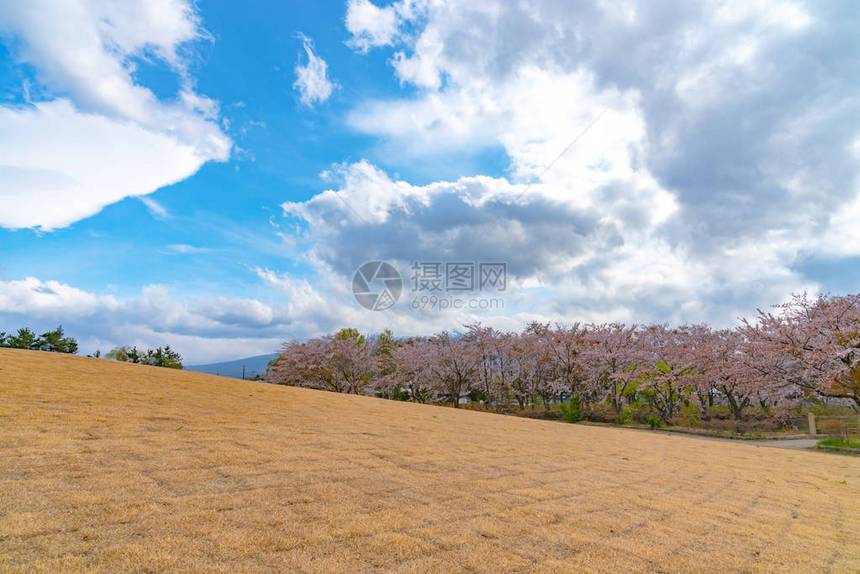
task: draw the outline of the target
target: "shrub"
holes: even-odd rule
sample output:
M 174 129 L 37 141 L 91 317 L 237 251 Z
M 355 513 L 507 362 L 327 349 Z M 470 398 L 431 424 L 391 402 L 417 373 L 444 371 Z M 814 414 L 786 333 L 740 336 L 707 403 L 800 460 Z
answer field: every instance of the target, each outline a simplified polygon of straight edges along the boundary
M 625 419 L 625 423 L 649 424 L 649 418 L 659 416 L 657 412 L 649 405 L 640 403 L 639 401 L 632 403 L 623 409 L 622 414 Z M 629 421 L 625 418 L 629 416 Z
M 605 403 L 593 403 L 586 406 L 581 404 L 580 403 L 581 418 L 591 421 L 598 422 L 614 423 L 617 422 L 617 415 L 613 405 Z
M 662 419 L 656 416 L 651 415 L 647 419 L 647 421 L 650 426 L 652 430 L 655 430 L 662 427 L 664 423 Z
M 560 406 L 562 417 L 566 422 L 571 423 L 577 422 L 582 418 L 579 398 L 575 396 L 572 396 L 567 403 L 561 403 Z
M 682 406 L 681 413 L 681 417 L 688 427 L 696 427 L 701 421 L 701 413 L 699 407 L 693 404 Z
M 636 404 L 631 404 L 623 407 L 622 412 L 620 423 L 623 424 L 629 424 L 635 420 L 637 416 L 640 409 L 640 406 Z
M 792 414 L 785 410 L 781 410 L 772 417 L 774 422 L 777 424 L 780 429 L 790 429 L 797 430 L 798 428 L 792 415 Z

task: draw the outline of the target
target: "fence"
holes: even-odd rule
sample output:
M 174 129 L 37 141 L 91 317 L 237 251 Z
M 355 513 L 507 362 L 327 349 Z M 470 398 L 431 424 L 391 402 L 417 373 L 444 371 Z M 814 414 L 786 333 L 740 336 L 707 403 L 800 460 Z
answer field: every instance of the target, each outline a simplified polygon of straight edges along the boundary
M 843 438 L 844 440 L 860 438 L 860 415 L 836 416 L 816 416 L 810 413 L 809 418 L 809 432 L 814 432 L 830 436 Z

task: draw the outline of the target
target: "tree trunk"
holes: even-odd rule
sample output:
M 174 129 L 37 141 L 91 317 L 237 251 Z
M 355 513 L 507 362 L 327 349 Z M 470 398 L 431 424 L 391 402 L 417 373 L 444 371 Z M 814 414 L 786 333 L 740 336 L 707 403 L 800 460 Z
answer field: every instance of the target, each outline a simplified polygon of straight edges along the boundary
M 738 403 L 736 398 L 733 393 L 729 391 L 724 387 L 723 391 L 728 401 L 734 418 L 739 421 L 742 420 L 742 411 L 743 405 Z

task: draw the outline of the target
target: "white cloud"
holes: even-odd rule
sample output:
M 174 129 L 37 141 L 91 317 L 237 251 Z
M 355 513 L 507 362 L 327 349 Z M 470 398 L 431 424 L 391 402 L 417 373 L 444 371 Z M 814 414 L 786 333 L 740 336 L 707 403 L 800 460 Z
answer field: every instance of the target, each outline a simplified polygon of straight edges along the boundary
M 300 241 L 310 246 L 309 261 L 344 278 L 364 259 L 508 260 L 516 289 L 508 295 L 522 316 L 730 323 L 740 314 L 782 299 L 789 291 L 819 286 L 796 268 L 805 256 L 848 256 L 858 253 L 845 239 L 856 235 L 851 224 L 860 202 L 860 167 L 856 63 L 849 63 L 848 51 L 859 48 L 856 21 L 815 3 L 725 2 L 706 4 L 630 2 L 624 4 L 490 1 L 471 5 L 441 0 L 425 3 L 396 2 L 379 8 L 357 1 L 347 8 L 347 28 L 358 51 L 389 45 L 394 77 L 419 89 L 396 99 L 361 101 L 347 117 L 351 127 L 381 139 L 377 155 L 388 168 L 409 167 L 427 158 L 466 156 L 502 146 L 510 160 L 507 178 L 473 176 L 415 186 L 364 161 L 339 167 L 340 184 L 306 201 L 284 204 L 286 215 L 299 218 L 307 230 Z M 356 15 L 384 12 L 378 33 Z M 600 119 L 559 158 L 560 154 L 597 115 Z
M 265 269 L 252 269 L 264 285 L 273 288 L 276 303 L 249 298 L 207 297 L 178 297 L 161 285 L 147 285 L 135 296 L 121 297 L 91 293 L 56 281 L 44 281 L 31 277 L 22 280 L 0 281 L 0 331 L 8 331 L 26 325 L 40 332 L 61 323 L 68 334 L 79 340 L 82 352 L 88 353 L 100 348 L 103 352 L 114 346 L 126 344 L 148 347 L 170 344 L 180 352 L 188 364 L 220 361 L 273 352 L 287 339 L 319 336 L 347 326 L 356 327 L 367 333 L 375 333 L 392 326 L 400 334 L 418 334 L 426 327 L 440 329 L 447 327 L 448 317 L 428 315 L 424 320 L 411 313 L 369 313 L 354 302 L 350 280 L 326 270 L 323 265 L 317 282 Z
M 161 203 L 150 197 L 139 196 L 138 198 L 156 219 L 167 219 L 170 215 L 168 211 Z
M 513 184 L 504 178 L 472 177 L 420 186 L 394 180 L 366 161 L 338 167 L 339 188 L 325 191 L 304 202 L 288 202 L 283 205 L 286 216 L 300 219 L 307 231 L 301 239 L 309 247 L 308 259 L 324 277 L 319 283 L 327 286 L 326 301 L 349 308 L 336 310 L 336 315 L 362 325 L 377 318 L 373 313 L 356 314 L 348 293 L 332 291 L 331 285 L 349 285 L 353 271 L 364 261 L 379 259 L 393 262 L 407 280 L 413 261 L 507 262 L 509 287 L 501 296 L 505 301 L 504 311 L 421 313 L 409 307 L 409 298 L 422 295 L 408 290 L 400 304 L 380 315 L 408 333 L 427 333 L 433 325 L 454 328 L 477 317 L 490 324 L 513 327 L 526 320 L 710 321 L 722 325 L 731 324 L 739 314 L 780 299 L 789 290 L 804 288 L 814 291 L 817 285 L 805 281 L 785 264 L 792 246 L 783 244 L 777 256 L 772 253 L 778 237 L 756 252 L 724 246 L 707 255 L 695 254 L 685 245 L 668 240 L 663 228 L 677 208 L 673 196 L 639 173 L 618 171 L 610 181 L 596 177 L 590 188 L 577 181 L 565 187 L 559 181 Z M 287 291 L 295 291 L 295 279 L 284 282 Z M 578 193 L 590 196 L 586 202 L 571 199 Z M 272 284 L 279 283 L 270 272 L 265 278 Z M 323 303 L 313 312 L 326 314 Z M 492 291 L 475 296 L 495 297 Z
M 316 334 L 305 330 L 301 315 L 292 315 L 287 306 L 268 304 L 254 299 L 208 298 L 175 299 L 163 285 L 145 286 L 137 296 L 121 298 L 110 295 L 98 295 L 55 281 L 44 281 L 31 277 L 22 280 L 0 282 L 0 330 L 9 330 L 27 325 L 37 330 L 46 329 L 62 323 L 67 333 L 81 341 L 83 352 L 92 352 L 98 347 L 105 351 L 112 346 L 126 344 L 148 347 L 170 344 L 179 350 L 189 364 L 227 359 L 275 351 L 282 341 L 285 329 L 298 336 Z
M 41 281 L 32 277 L 17 281 L 0 281 L 0 312 L 11 314 L 33 314 L 37 316 L 49 315 L 61 311 L 73 318 L 85 317 L 101 309 L 115 310 L 119 303 L 111 296 L 98 296 L 55 281 Z
M 136 124 L 99 115 L 79 113 L 68 100 L 59 99 L 20 109 L 0 107 L 0 225 L 10 228 L 39 227 L 46 230 L 65 226 L 96 213 L 104 206 L 128 196 L 143 195 L 186 178 L 195 172 L 203 162 L 196 149 L 162 133 L 150 131 Z
M 0 225 L 11 228 L 38 227 L 47 230 L 69 225 L 125 197 L 144 195 L 193 175 L 205 161 L 228 159 L 232 143 L 217 124 L 218 103 L 195 92 L 179 51 L 182 45 L 205 35 L 190 3 L 179 0 L 113 3 L 93 1 L 76 3 L 43 0 L 5 5 L 0 11 L 0 35 L 13 39 L 16 57 L 36 68 L 38 80 L 50 90 L 65 96 L 23 107 L 0 106 L 0 161 L 5 175 L 0 193 Z M 181 87 L 177 102 L 161 102 L 150 90 L 134 81 L 134 58 L 158 59 L 180 76 Z
M 307 106 L 312 107 L 316 104 L 324 102 L 329 98 L 336 86 L 327 76 L 327 63 L 314 53 L 312 41 L 308 38 L 302 37 L 304 50 L 308 61 L 304 65 L 298 64 L 295 68 L 296 80 L 293 85 L 299 92 L 301 101 Z
M 360 52 L 367 52 L 370 48 L 375 47 L 390 45 L 397 33 L 397 15 L 392 7 L 378 7 L 368 0 L 348 0 L 345 22 L 347 30 L 353 35 L 348 44 Z
M 166 247 L 172 252 L 179 254 L 199 254 L 211 252 L 210 248 L 196 246 L 185 244 L 171 244 Z

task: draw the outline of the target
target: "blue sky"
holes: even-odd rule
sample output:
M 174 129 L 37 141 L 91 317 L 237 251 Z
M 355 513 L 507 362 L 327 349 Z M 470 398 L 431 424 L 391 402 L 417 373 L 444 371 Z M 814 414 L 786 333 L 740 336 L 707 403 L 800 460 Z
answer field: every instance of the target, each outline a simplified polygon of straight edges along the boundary
M 168 211 L 168 217 L 157 217 L 138 198 L 128 198 L 107 206 L 95 215 L 49 233 L 1 230 L 4 246 L 10 246 L 3 262 L 6 277 L 47 276 L 89 290 L 103 290 L 107 285 L 123 296 L 138 291 L 141 283 L 164 283 L 179 291 L 239 295 L 247 292 L 249 280 L 256 278 L 248 266 L 277 267 L 292 263 L 267 220 L 279 214 L 282 201 L 302 201 L 327 188 L 317 175 L 333 163 L 370 156 L 381 166 L 387 163 L 384 154 L 372 154 L 373 139 L 345 128 L 340 120 L 358 95 L 377 96 L 399 90 L 387 67 L 385 54 L 358 55 L 344 44 L 349 36 L 342 23 L 344 3 L 276 3 L 236 11 L 233 3 L 205 2 L 198 7 L 210 39 L 193 43 L 191 67 L 199 93 L 216 96 L 222 106 L 219 117 L 231 127 L 223 129 L 235 145 L 229 161 L 205 163 L 195 175 L 147 195 Z M 294 70 L 301 56 L 300 32 L 314 38 L 315 50 L 326 55 L 338 72 L 339 91 L 327 102 L 313 109 L 302 104 L 294 88 Z M 158 61 L 133 58 L 138 68 L 134 78 L 164 100 L 177 97 L 178 76 Z M 9 51 L 15 41 L 3 44 L 3 92 L 6 102 L 25 103 L 23 79 L 37 85 L 29 65 L 21 65 Z M 186 255 L 172 253 L 169 245 L 189 245 L 210 250 Z M 397 168 L 407 174 L 408 163 Z M 47 98 L 63 93 L 47 91 Z
M 372 333 L 388 326 L 402 334 L 426 333 L 477 320 L 513 330 L 532 320 L 712 322 L 724 326 L 797 290 L 855 292 L 860 281 L 860 104 L 858 100 L 860 10 L 851 2 L 676 3 L 458 2 L 291 2 L 251 3 L 161 1 L 116 3 L 43 1 L 0 7 L 0 331 L 28 324 L 40 329 L 62 322 L 87 352 L 120 344 L 175 345 L 194 363 L 273 351 L 285 338 L 313 336 L 346 325 Z M 505 261 L 509 273 L 503 309 L 442 311 L 410 307 L 410 292 L 387 311 L 365 311 L 351 295 L 352 274 L 362 261 L 389 260 L 407 277 L 412 261 Z

